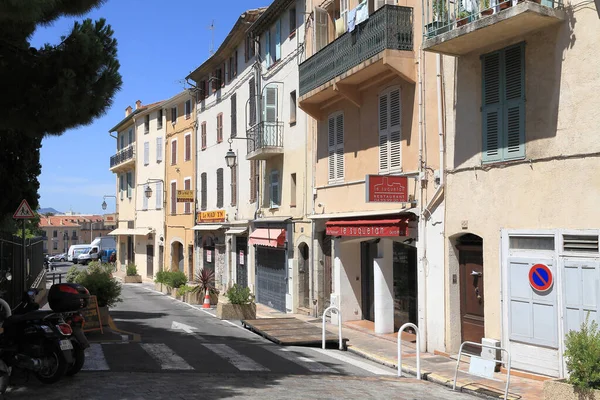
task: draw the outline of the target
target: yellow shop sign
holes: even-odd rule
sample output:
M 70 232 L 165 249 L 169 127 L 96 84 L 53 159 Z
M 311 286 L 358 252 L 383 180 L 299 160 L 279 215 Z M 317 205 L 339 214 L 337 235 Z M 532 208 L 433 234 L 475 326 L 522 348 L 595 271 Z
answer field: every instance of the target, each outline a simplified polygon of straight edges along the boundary
M 226 218 L 225 210 L 214 210 L 212 211 L 204 211 L 197 213 L 197 223 L 214 222 L 225 222 L 225 216 Z

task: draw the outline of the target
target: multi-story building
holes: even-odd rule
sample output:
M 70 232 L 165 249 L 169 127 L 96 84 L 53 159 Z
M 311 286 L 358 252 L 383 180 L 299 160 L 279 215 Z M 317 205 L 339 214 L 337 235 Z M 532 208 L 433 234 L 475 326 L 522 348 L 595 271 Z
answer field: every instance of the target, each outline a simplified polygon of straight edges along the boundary
M 456 351 L 463 340 L 478 342 L 487 338 L 509 351 L 513 368 L 559 377 L 565 376 L 564 339 L 568 330 L 577 330 L 588 314 L 598 322 L 600 268 L 598 247 L 600 214 L 596 212 L 600 181 L 594 173 L 600 165 L 600 142 L 597 137 L 598 103 L 594 101 L 600 88 L 600 74 L 598 70 L 598 14 L 578 0 L 567 5 L 559 1 L 500 1 L 478 7 L 479 2 L 465 3 L 442 0 L 434 12 L 426 10 L 424 50 L 449 55 L 443 59 L 444 86 L 454 88 L 454 96 L 446 95 L 448 151 L 445 236 L 447 240 L 445 286 L 440 292 L 446 294 L 446 342 L 448 351 Z M 463 19 L 453 22 L 453 14 Z
M 65 215 L 55 216 L 46 216 L 40 215 L 40 220 L 39 227 L 42 232 L 43 242 L 43 248 L 44 254 L 53 255 L 66 253 L 71 245 L 78 244 L 83 244 L 87 242 L 81 241 L 81 226 L 79 221 L 83 221 L 84 218 L 80 216 Z
M 195 233 L 197 270 L 208 269 L 215 271 L 217 288 L 223 289 L 235 283 L 254 288 L 253 271 L 249 268 L 248 245 L 248 222 L 253 219 L 257 209 L 258 173 L 256 165 L 245 158 L 248 146 L 243 134 L 251 122 L 256 108 L 256 73 L 252 67 L 254 62 L 253 48 L 246 35 L 247 28 L 261 13 L 263 9 L 247 10 L 240 16 L 224 41 L 213 55 L 187 77 L 196 83 L 197 102 L 197 150 L 196 189 L 197 207 Z M 229 151 L 236 154 L 236 161 L 232 167 L 228 167 L 225 158 Z
M 281 311 L 310 313 L 313 306 L 313 290 L 315 277 L 322 268 L 318 265 L 313 271 L 309 267 L 309 256 L 312 246 L 311 222 L 307 217 L 311 206 L 309 185 L 312 179 L 311 147 L 306 128 L 306 114 L 297 105 L 299 88 L 298 65 L 305 57 L 305 19 L 307 14 L 304 0 L 275 0 L 248 29 L 248 34 L 254 45 L 257 56 L 254 64 L 256 101 L 250 111 L 246 134 L 248 140 L 246 153 L 242 154 L 259 176 L 258 197 L 255 215 L 250 224 L 249 251 L 255 284 L 256 301 Z
M 165 101 L 162 105 L 163 112 L 166 116 L 165 131 L 166 156 L 165 163 L 166 201 L 167 207 L 164 213 L 165 217 L 165 264 L 167 269 L 185 272 L 191 281 L 194 277 L 194 230 L 195 219 L 196 157 L 197 153 L 196 140 L 196 98 L 194 94 L 186 90 Z
M 443 163 L 442 117 L 436 82 L 436 56 L 421 54 L 421 3 L 385 1 L 333 0 L 307 2 L 308 11 L 314 13 L 311 29 L 307 31 L 306 59 L 299 66 L 299 107 L 311 116 L 308 130 L 312 143 L 315 173 L 312 185 L 311 217 L 314 221 L 313 236 L 316 250 L 310 260 L 313 270 L 322 262 L 324 271 L 317 281 L 317 299 L 322 308 L 330 302 L 341 308 L 342 321 L 351 325 L 353 321 L 378 333 L 392 333 L 407 321 L 419 326 L 424 351 L 444 350 L 444 287 L 443 226 L 444 214 L 443 181 L 440 167 Z
M 164 245 L 164 183 L 165 169 L 163 164 L 164 156 L 165 119 L 161 102 L 143 106 L 138 99 L 135 110 L 127 106 L 125 118 L 109 131 L 116 134 L 117 152 L 110 160 L 110 170 L 117 175 L 117 193 L 118 227 L 109 234 L 117 236 L 117 257 L 123 271 L 128 263 L 134 263 L 143 277 L 151 279 L 156 271 L 162 268 Z M 156 248 L 159 254 L 156 258 Z

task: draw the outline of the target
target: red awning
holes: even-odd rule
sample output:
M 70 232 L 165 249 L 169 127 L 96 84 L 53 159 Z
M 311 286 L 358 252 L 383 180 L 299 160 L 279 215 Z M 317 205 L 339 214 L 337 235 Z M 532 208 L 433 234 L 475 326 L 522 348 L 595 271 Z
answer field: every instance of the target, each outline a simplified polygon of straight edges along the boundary
M 365 220 L 346 220 L 328 221 L 326 224 L 326 234 L 331 236 L 372 237 L 387 237 L 408 236 L 408 217 L 403 218 L 378 220 L 377 219 Z
M 251 233 L 249 237 L 249 244 L 255 245 L 259 245 L 273 247 L 285 247 L 285 229 L 274 229 L 260 228 Z

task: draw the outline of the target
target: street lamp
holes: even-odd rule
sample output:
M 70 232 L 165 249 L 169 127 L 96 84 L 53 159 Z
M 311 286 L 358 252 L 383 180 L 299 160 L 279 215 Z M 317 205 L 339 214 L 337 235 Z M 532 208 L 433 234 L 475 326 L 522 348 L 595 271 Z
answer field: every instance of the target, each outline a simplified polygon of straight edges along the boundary
M 105 210 L 106 210 L 107 206 L 107 204 L 105 200 L 107 197 L 114 198 L 115 198 L 115 202 L 117 200 L 116 196 L 112 195 L 104 195 L 103 198 L 102 209 Z
M 148 185 L 147 185 L 145 190 L 144 191 L 146 198 L 150 198 L 152 195 L 152 190 L 150 186 Z
M 230 146 L 225 156 L 226 165 L 230 168 L 231 168 L 235 167 L 236 163 L 236 155 L 233 151 L 231 147 L 232 143 L 233 143 L 233 139 L 249 140 L 255 143 L 255 139 L 251 137 L 231 137 L 227 140 Z

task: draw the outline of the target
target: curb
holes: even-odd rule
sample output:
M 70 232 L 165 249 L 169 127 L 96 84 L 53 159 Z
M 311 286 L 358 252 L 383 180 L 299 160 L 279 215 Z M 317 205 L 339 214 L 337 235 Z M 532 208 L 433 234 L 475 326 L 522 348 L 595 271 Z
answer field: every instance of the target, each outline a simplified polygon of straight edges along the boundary
M 121 330 L 117 328 L 111 316 L 109 314 L 108 319 L 108 324 L 112 331 L 125 335 L 131 336 L 132 338 L 133 339 L 129 342 L 141 342 L 141 335 L 139 334 Z

